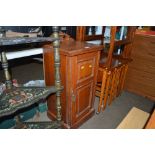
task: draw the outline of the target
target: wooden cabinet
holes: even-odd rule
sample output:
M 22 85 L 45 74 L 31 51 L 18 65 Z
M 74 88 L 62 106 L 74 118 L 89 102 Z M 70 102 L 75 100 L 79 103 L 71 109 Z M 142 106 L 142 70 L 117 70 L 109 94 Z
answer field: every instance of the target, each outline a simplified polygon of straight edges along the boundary
M 64 128 L 76 128 L 82 124 L 85 121 L 91 117 L 94 113 L 94 106 L 95 88 L 99 59 L 100 52 L 104 46 L 90 44 L 82 42 L 70 40 L 68 41 L 63 41 L 60 46 L 61 64 L 61 76 L 62 84 L 64 87 L 61 98 L 62 100 L 62 118 L 64 122 Z M 54 71 L 53 63 L 53 59 L 52 48 L 47 45 L 44 50 L 44 65 L 45 77 L 46 85 L 52 85 L 54 81 L 54 77 L 52 76 Z M 54 94 L 48 98 L 48 116 L 52 119 L 56 117 L 56 110 L 53 104 L 55 98 Z
M 154 35 L 146 34 L 136 34 L 134 40 L 133 45 L 133 49 L 131 53 L 131 58 L 134 60 L 129 64 L 129 68 L 127 74 L 125 86 L 126 89 L 133 92 L 148 98 L 154 101 L 155 101 L 155 32 Z

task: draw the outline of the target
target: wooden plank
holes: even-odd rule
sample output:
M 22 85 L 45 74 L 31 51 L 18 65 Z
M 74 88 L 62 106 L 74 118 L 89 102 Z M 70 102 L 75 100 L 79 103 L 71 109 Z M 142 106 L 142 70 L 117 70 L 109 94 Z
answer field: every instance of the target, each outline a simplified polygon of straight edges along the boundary
M 148 122 L 145 128 L 146 129 L 155 129 L 155 109 L 153 113 L 151 116 L 151 117 Z
M 135 93 L 142 94 L 143 94 L 144 97 L 149 97 L 147 98 L 151 99 L 155 98 L 155 36 L 144 36 L 136 34 L 135 37 L 133 45 L 133 49 L 132 52 L 131 57 L 133 60 L 129 65 L 129 67 L 126 78 L 125 87 L 126 89 Z
M 126 44 L 128 44 L 133 43 L 128 39 L 123 40 L 115 41 L 114 47 L 115 46 L 120 46 Z
M 135 107 L 133 107 L 125 117 L 122 121 L 117 128 L 118 129 L 142 129 L 145 125 L 149 117 L 149 113 L 143 111 Z

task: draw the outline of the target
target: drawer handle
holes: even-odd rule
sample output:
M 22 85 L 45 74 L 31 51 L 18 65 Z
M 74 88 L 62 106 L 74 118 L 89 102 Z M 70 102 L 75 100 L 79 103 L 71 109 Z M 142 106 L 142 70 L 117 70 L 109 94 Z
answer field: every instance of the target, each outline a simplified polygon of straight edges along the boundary
M 92 68 L 92 65 L 89 65 L 89 68 Z
M 81 66 L 81 70 L 82 70 L 86 67 L 83 66 Z

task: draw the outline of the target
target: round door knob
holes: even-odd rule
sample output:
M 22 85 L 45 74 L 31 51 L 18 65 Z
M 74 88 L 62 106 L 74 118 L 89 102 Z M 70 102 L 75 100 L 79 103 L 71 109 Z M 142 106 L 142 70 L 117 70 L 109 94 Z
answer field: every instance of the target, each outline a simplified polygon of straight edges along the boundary
M 92 65 L 89 65 L 89 68 L 92 68 Z
M 81 66 L 81 70 L 82 70 L 86 67 L 83 66 Z

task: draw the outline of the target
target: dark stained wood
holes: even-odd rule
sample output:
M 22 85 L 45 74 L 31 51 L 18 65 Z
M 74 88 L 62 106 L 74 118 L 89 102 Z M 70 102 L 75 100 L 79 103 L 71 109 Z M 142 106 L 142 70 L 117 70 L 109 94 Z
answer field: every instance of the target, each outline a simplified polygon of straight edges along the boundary
M 133 49 L 131 54 L 131 58 L 134 60 L 129 64 L 129 68 L 128 70 L 125 84 L 125 88 L 130 91 L 138 94 L 148 98 L 154 101 L 155 101 L 155 36 L 146 35 L 136 34 L 135 37 L 133 45 Z
M 132 42 L 130 40 L 126 39 L 122 40 L 116 41 L 115 42 L 114 46 L 120 46 L 126 44 L 130 44 Z
M 98 113 L 106 108 L 107 102 L 108 102 L 109 106 L 115 98 L 120 95 L 124 87 L 124 83 L 128 67 L 128 63 L 132 61 L 131 60 L 129 56 L 131 51 L 135 27 L 128 27 L 128 31 L 127 34 L 126 39 L 118 41 L 115 41 L 116 34 L 118 26 L 113 26 L 111 27 L 110 40 L 110 47 L 107 53 L 102 52 L 100 59 L 98 74 L 97 81 L 96 92 L 96 96 L 100 97 L 99 103 L 98 106 Z M 117 46 L 121 46 L 119 45 L 123 45 L 125 46 L 124 50 L 121 55 L 115 56 L 113 55 L 114 49 Z
M 76 34 L 76 40 L 79 41 L 86 41 L 97 40 L 101 40 L 101 46 L 103 43 L 105 30 L 105 26 L 102 26 L 102 34 L 98 35 L 93 35 L 95 34 L 91 35 L 86 35 L 86 26 L 77 26 L 77 31 L 76 32 L 77 36 Z
M 127 37 L 126 41 L 127 39 L 127 41 L 124 48 L 122 55 L 123 58 L 131 58 L 131 52 L 133 47 L 133 43 L 135 34 L 136 28 L 135 26 L 128 26 Z
M 100 45 L 95 46 L 92 44 L 81 41 L 67 40 L 68 41 L 63 41 L 63 43 L 61 45 L 60 50 L 64 51 L 62 53 L 62 54 L 68 56 L 74 56 L 83 54 L 87 53 L 91 52 L 90 53 L 95 50 L 101 50 L 101 47 L 103 50 L 103 46 L 98 46 Z
M 111 32 L 110 43 L 110 47 L 108 53 L 107 62 L 106 63 L 108 67 L 111 67 L 112 63 L 112 58 L 114 49 L 115 39 L 116 32 L 117 28 L 116 26 L 112 26 L 111 28 Z
M 61 96 L 62 106 L 62 119 L 64 122 L 64 128 L 76 128 L 82 124 L 85 121 L 91 117 L 94 113 L 94 106 L 95 88 L 97 77 L 97 72 L 98 68 L 100 51 L 104 48 L 100 45 L 95 45 L 89 44 L 82 42 L 70 40 L 62 42 L 60 47 L 61 63 L 61 78 L 64 89 Z M 52 48 L 48 46 L 45 46 L 44 51 L 44 68 L 46 85 L 52 85 L 54 81 L 54 77 L 52 76 L 54 71 L 53 64 L 53 59 Z M 48 98 L 48 110 L 49 108 L 48 114 L 49 118 L 54 119 L 56 116 L 56 110 L 53 103 L 55 100 L 55 95 L 53 95 Z
M 85 33 L 86 27 L 84 26 L 77 26 L 76 33 L 76 40 L 79 41 L 85 41 Z

